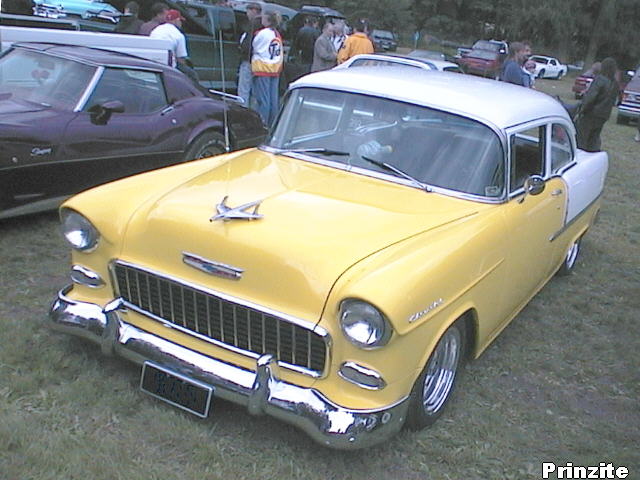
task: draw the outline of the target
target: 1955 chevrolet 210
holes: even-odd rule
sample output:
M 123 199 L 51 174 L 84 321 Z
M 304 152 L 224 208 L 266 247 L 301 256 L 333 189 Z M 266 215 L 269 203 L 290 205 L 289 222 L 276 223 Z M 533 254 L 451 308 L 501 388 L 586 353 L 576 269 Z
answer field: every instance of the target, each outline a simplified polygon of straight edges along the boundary
M 586 153 L 576 148 L 574 125 L 561 105 L 545 94 L 503 83 L 449 73 L 363 67 L 310 74 L 291 85 L 277 123 L 263 146 L 162 169 L 102 186 L 72 197 L 61 207 L 62 231 L 73 249 L 72 284 L 60 292 L 49 314 L 54 329 L 96 341 L 104 354 L 121 356 L 141 365 L 141 390 L 204 418 L 218 398 L 241 403 L 253 414 L 266 413 L 297 426 L 321 443 L 336 448 L 360 448 L 385 441 L 406 424 L 416 428 L 429 425 L 439 417 L 451 396 L 463 361 L 477 357 L 556 272 L 567 273 L 575 266 L 582 238 L 596 217 L 608 166 L 607 153 Z

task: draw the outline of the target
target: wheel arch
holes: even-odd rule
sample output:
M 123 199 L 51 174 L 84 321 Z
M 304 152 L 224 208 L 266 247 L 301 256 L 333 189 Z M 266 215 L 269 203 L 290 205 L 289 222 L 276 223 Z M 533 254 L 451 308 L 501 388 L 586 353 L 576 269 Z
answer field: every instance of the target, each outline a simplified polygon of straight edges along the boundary
M 184 152 L 188 151 L 191 145 L 196 141 L 204 134 L 212 132 L 222 135 L 224 138 L 225 131 L 223 122 L 217 121 L 208 121 L 210 122 L 203 123 L 199 125 L 190 132 L 184 148 Z M 231 152 L 236 144 L 235 138 L 230 128 L 229 131 L 229 148 Z

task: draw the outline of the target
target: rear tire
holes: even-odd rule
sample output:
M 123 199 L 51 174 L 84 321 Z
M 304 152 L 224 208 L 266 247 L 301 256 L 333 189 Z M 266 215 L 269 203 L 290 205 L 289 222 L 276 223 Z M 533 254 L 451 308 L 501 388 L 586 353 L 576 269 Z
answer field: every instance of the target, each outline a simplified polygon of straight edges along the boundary
M 538 75 L 538 78 L 543 79 L 544 79 L 545 71 L 545 69 L 541 69 Z
M 224 153 L 226 152 L 225 139 L 219 132 L 205 132 L 196 138 L 188 148 L 183 161 L 197 160 L 196 159 L 206 158 Z
M 466 355 L 466 326 L 462 317 L 449 327 L 439 340 L 424 368 L 415 383 L 411 393 L 407 422 L 407 426 L 412 429 L 420 429 L 431 425 L 440 417 L 451 397 L 459 375 L 459 369 L 463 365 Z
M 558 275 L 563 276 L 569 275 L 574 269 L 580 252 L 581 242 L 582 237 L 580 237 L 569 247 L 562 265 L 558 271 Z

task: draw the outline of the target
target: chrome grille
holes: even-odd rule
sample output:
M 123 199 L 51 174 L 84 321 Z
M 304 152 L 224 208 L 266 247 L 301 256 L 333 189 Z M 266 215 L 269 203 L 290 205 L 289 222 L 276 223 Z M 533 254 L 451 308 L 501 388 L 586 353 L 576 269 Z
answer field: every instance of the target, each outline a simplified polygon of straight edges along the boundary
M 230 301 L 167 278 L 121 262 L 115 262 L 114 267 L 115 278 L 120 296 L 130 305 L 142 311 L 189 332 L 193 332 L 212 340 L 216 343 L 257 357 L 266 353 L 272 353 L 285 366 L 298 367 L 311 373 L 321 374 L 324 369 L 327 347 L 323 336 L 304 327 L 253 308 Z

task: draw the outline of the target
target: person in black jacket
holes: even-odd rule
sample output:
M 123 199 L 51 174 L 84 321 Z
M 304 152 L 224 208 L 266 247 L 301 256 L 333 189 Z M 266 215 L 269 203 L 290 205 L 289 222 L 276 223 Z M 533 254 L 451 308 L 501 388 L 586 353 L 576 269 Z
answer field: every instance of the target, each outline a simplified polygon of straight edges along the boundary
M 615 78 L 617 67 L 614 58 L 608 57 L 602 61 L 600 73 L 594 79 L 584 96 L 578 112 L 576 123 L 578 148 L 591 152 L 601 151 L 601 140 L 600 135 L 604 124 L 609 118 L 611 111 L 617 100 L 619 92 L 619 86 Z
M 138 34 L 141 26 L 144 22 L 138 18 L 139 10 L 139 4 L 135 1 L 129 1 L 125 6 L 124 15 L 120 17 L 119 21 L 114 31 L 117 33 Z

